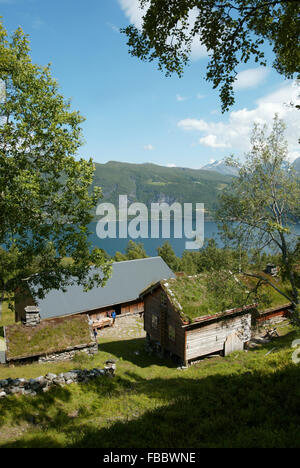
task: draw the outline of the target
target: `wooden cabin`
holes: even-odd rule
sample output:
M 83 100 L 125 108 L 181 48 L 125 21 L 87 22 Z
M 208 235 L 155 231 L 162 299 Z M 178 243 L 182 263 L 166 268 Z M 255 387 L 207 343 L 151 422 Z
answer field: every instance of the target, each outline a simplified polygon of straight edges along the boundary
M 226 355 L 233 351 L 243 349 L 245 343 L 251 339 L 251 322 L 252 314 L 256 309 L 256 304 L 235 308 L 221 312 L 207 311 L 205 301 L 197 301 L 197 295 L 204 293 L 199 276 L 191 277 L 180 277 L 158 282 L 152 285 L 142 292 L 141 297 L 144 301 L 144 328 L 150 343 L 161 350 L 177 357 L 180 362 L 187 364 L 203 356 L 215 353 L 222 353 Z M 194 295 L 193 288 L 198 289 Z M 187 295 L 191 300 L 186 300 Z
M 16 322 L 24 321 L 24 311 L 26 306 L 35 306 L 39 308 L 41 318 L 45 319 L 71 315 L 88 314 L 93 323 L 94 328 L 100 328 L 111 323 L 110 315 L 115 310 L 117 318 L 125 315 L 143 313 L 144 309 L 143 300 L 139 297 L 142 290 L 151 283 L 176 276 L 160 256 L 112 263 L 112 274 L 103 287 L 95 287 L 85 292 L 83 287 L 76 284 L 69 285 L 65 291 L 59 290 L 50 290 L 43 299 L 38 299 L 37 292 L 40 286 L 31 286 L 26 283 L 16 296 L 15 306 Z M 101 269 L 91 269 L 91 273 L 97 273 L 101 275 Z

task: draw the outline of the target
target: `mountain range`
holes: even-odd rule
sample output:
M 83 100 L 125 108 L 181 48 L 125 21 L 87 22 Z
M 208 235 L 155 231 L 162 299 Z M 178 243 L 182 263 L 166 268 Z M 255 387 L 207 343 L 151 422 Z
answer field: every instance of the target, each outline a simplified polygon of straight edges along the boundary
M 216 172 L 200 169 L 194 169 L 175 167 L 165 167 L 149 163 L 141 164 L 133 164 L 114 161 L 110 161 L 104 164 L 95 163 L 96 168 L 93 185 L 100 186 L 102 189 L 103 197 L 101 202 L 111 202 L 118 208 L 119 195 L 128 195 L 128 204 L 135 202 L 143 202 L 148 208 L 155 202 L 160 203 L 165 202 L 171 204 L 174 202 L 185 203 L 193 203 L 194 209 L 196 203 L 204 203 L 206 213 L 211 213 L 216 209 L 218 194 L 231 182 L 231 176 L 221 174 Z
M 225 160 L 221 160 L 217 161 L 214 161 L 200 168 L 203 170 L 212 171 L 214 171 L 224 175 L 229 175 L 234 176 L 238 173 L 237 169 L 230 167 L 226 165 Z M 292 165 L 296 171 L 300 173 L 300 158 L 299 156 L 292 164 Z
M 170 204 L 174 202 L 185 203 L 193 203 L 193 209 L 197 203 L 204 203 L 206 215 L 212 215 L 216 209 L 218 196 L 223 189 L 230 184 L 232 177 L 237 174 L 236 169 L 226 166 L 225 160 L 211 162 L 200 169 L 193 169 L 181 167 L 166 167 L 150 163 L 138 164 L 110 161 L 104 164 L 96 163 L 93 185 L 102 187 L 103 197 L 101 202 L 113 203 L 117 209 L 119 201 L 119 195 L 128 195 L 128 205 L 134 202 L 142 202 L 150 209 L 151 203 L 160 203 L 165 202 Z M 300 157 L 293 162 L 294 168 L 300 173 Z

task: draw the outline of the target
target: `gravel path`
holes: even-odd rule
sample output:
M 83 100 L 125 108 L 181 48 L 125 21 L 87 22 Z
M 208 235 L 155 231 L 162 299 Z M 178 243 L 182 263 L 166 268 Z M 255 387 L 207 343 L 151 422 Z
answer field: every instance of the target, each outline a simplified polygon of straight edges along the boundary
M 143 328 L 143 318 L 140 318 L 139 315 L 128 315 L 130 316 L 117 317 L 114 327 L 106 327 L 101 330 L 98 330 L 98 339 L 101 340 L 101 338 L 109 338 L 123 340 L 121 339 L 136 338 L 145 337 L 146 334 Z

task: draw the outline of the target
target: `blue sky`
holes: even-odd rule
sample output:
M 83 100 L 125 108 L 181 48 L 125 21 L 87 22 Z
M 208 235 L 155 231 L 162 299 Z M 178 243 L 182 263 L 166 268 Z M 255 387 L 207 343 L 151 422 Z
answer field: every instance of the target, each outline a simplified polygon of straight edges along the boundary
M 90 0 L 86 2 L 75 0 L 0 0 L 0 15 L 7 30 L 11 33 L 20 25 L 30 37 L 32 61 L 41 65 L 52 62 L 52 74 L 60 84 L 62 94 L 67 98 L 71 98 L 73 108 L 79 110 L 86 119 L 83 129 L 85 143 L 79 154 L 86 158 L 92 157 L 96 162 L 104 163 L 110 160 L 138 163 L 151 162 L 163 165 L 199 168 L 212 160 L 218 160 L 230 154 L 242 155 L 248 148 L 249 134 L 254 121 L 270 124 L 276 111 L 289 125 L 286 134 L 289 144 L 290 159 L 300 156 L 298 151 L 299 119 L 297 112 L 284 104 L 297 99 L 297 89 L 291 80 L 285 80 L 271 68 L 259 68 L 254 63 L 241 66 L 236 87 L 236 104 L 230 111 L 222 115 L 218 94 L 204 78 L 207 59 L 205 50 L 196 43 L 193 48 L 191 62 L 182 79 L 177 77 L 166 78 L 163 73 L 158 71 L 153 63 L 144 63 L 128 54 L 125 37 L 117 31 L 131 22 L 139 26 L 141 14 L 137 6 L 137 0 Z

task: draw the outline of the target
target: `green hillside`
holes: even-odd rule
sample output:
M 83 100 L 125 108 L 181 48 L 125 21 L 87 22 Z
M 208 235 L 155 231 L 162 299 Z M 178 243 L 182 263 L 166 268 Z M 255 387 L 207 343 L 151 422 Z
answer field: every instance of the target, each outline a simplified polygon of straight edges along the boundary
M 217 203 L 217 197 L 220 192 L 231 180 L 231 176 L 223 175 L 211 171 L 182 168 L 170 168 L 149 163 L 145 164 L 133 164 L 111 161 L 105 164 L 96 163 L 96 169 L 94 179 L 94 184 L 102 187 L 103 193 L 103 202 L 111 202 L 118 206 L 118 195 L 128 195 L 128 204 L 136 201 L 144 203 L 148 206 L 154 202 L 166 202 L 170 204 L 174 202 L 185 203 L 205 203 L 205 210 L 211 213 L 215 210 Z

